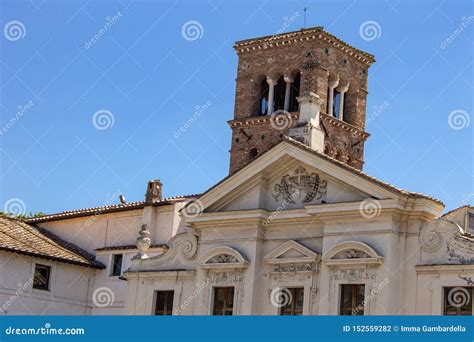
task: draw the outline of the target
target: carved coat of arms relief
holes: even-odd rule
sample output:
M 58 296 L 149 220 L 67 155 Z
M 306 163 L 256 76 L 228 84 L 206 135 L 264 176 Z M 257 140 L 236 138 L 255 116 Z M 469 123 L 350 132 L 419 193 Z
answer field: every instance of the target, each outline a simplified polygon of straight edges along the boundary
M 308 173 L 305 168 L 300 166 L 291 174 L 287 174 L 282 177 L 279 183 L 275 184 L 272 196 L 276 201 L 282 200 L 287 203 L 295 204 L 297 200 L 303 203 L 309 203 L 315 199 L 317 200 L 325 198 L 327 190 L 327 181 L 321 179 L 317 173 Z

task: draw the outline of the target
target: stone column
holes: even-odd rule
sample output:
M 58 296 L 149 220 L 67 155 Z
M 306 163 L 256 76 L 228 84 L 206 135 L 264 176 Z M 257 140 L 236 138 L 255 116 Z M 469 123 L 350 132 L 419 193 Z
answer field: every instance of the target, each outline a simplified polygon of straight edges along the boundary
M 299 101 L 300 114 L 297 126 L 290 129 L 289 136 L 305 144 L 311 148 L 321 153 L 324 153 L 324 142 L 325 134 L 320 125 L 320 112 L 321 100 L 319 96 L 311 92 L 306 92 L 296 99 Z
M 333 108 L 334 94 L 334 90 L 339 84 L 339 78 L 337 75 L 334 79 L 330 79 L 328 83 L 329 90 L 329 94 L 328 96 L 329 100 L 328 105 L 328 115 L 333 116 Z
M 347 84 L 338 86 L 340 87 L 336 90 L 338 90 L 341 96 L 340 98 L 340 102 L 338 110 L 338 119 L 342 121 L 343 121 L 344 117 L 344 100 L 345 94 L 348 90 L 349 86 L 348 82 Z
M 284 76 L 284 80 L 286 84 L 285 95 L 284 105 L 284 109 L 285 111 L 289 111 L 290 102 L 291 90 L 291 86 L 294 81 L 294 79 L 288 76 Z
M 274 89 L 277 83 L 277 81 L 275 81 L 272 79 L 268 77 L 267 78 L 267 82 L 269 86 L 268 104 L 268 108 L 267 115 L 271 115 L 273 112 L 274 93 Z

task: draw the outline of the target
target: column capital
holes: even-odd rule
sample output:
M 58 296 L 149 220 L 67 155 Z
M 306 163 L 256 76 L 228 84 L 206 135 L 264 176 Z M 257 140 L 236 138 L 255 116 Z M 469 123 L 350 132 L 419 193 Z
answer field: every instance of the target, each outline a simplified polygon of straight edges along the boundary
M 271 86 L 276 86 L 278 82 L 278 81 L 275 80 L 269 77 L 266 78 L 267 83 Z
M 339 84 L 339 76 L 335 76 L 337 77 L 331 78 L 329 79 L 328 83 L 328 87 L 332 89 L 336 88 Z
M 336 90 L 340 92 L 341 93 L 346 93 L 348 91 L 349 87 L 349 83 L 347 82 L 348 83 L 341 84 L 338 86 Z
M 294 77 L 288 76 L 289 75 L 284 75 L 284 81 L 287 83 L 293 83 L 294 81 Z

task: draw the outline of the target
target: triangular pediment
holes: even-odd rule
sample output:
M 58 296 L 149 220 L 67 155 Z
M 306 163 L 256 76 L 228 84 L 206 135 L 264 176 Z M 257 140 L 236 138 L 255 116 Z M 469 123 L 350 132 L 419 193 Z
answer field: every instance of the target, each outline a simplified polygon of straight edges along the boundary
M 319 254 L 313 251 L 297 242 L 293 240 L 289 240 L 283 244 L 273 250 L 264 257 L 265 261 L 270 264 L 285 263 L 294 263 L 313 262 L 319 259 Z
M 375 199 L 381 201 L 389 200 L 395 203 L 405 201 L 408 193 L 366 175 L 333 159 L 293 142 L 284 140 L 232 175 L 226 178 L 204 193 L 198 200 L 203 213 L 232 212 L 254 210 L 258 209 L 270 212 L 277 212 L 295 209 L 303 209 L 316 205 L 345 204 L 350 203 L 354 205 L 368 199 Z M 434 212 L 438 210 L 437 204 L 441 208 L 435 201 L 426 197 L 422 199 L 430 202 Z
M 276 258 L 278 259 L 297 258 L 305 257 L 308 256 L 295 249 L 291 249 L 281 254 Z
M 301 162 L 296 159 L 288 159 L 282 167 L 271 167 L 255 175 L 255 179 L 245 184 L 225 198 L 210 207 L 210 211 L 231 211 L 240 210 L 263 209 L 270 211 L 280 210 L 300 209 L 307 205 L 326 203 L 336 203 L 362 201 L 371 195 L 337 179 L 315 167 Z

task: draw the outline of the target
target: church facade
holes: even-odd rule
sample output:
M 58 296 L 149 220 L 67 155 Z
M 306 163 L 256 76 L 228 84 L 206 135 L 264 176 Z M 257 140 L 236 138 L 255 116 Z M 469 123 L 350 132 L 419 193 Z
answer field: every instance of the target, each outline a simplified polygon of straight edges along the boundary
M 401 189 L 363 173 L 364 145 L 369 136 L 365 130 L 368 69 L 375 61 L 373 56 L 351 46 L 319 27 L 237 42 L 234 47 L 239 56 L 234 117 L 229 123 L 232 133 L 229 175 L 202 194 L 164 199 L 160 180 L 148 182 L 145 201 L 79 210 L 29 219 L 25 223 L 40 231 L 45 230 L 77 246 L 96 258 L 76 267 L 87 267 L 87 289 L 78 298 L 66 293 L 57 298 L 51 293 L 26 292 L 30 299 L 44 302 L 53 301 L 56 313 L 83 314 L 178 315 L 473 315 L 474 278 L 474 207 L 467 205 L 443 215 L 443 202 L 429 196 Z M 17 249 L 15 253 L 29 260 L 32 278 L 44 256 L 22 253 Z M 7 246 L 0 251 L 1 258 L 12 252 Z M 60 278 L 54 288 L 66 287 Z M 59 268 L 60 259 L 49 266 Z M 4 290 L 0 298 L 8 298 L 8 291 Z M 13 303 L 9 312 L 18 312 Z

